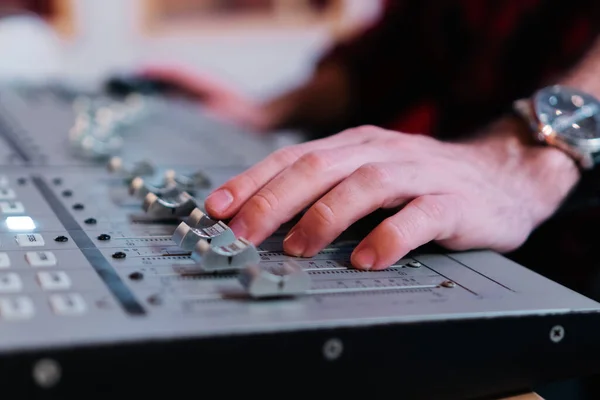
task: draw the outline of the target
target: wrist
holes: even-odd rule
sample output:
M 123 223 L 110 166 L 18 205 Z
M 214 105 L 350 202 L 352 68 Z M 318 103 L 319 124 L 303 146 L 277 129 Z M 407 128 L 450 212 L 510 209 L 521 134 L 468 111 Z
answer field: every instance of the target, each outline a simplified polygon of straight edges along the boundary
M 580 179 L 580 171 L 575 160 L 565 152 L 557 148 L 541 144 L 534 139 L 534 134 L 522 119 L 510 116 L 501 119 L 490 126 L 483 135 L 469 144 L 477 147 L 478 161 L 494 168 L 493 175 L 499 180 L 499 184 L 521 199 L 535 227 L 553 215 L 571 192 Z

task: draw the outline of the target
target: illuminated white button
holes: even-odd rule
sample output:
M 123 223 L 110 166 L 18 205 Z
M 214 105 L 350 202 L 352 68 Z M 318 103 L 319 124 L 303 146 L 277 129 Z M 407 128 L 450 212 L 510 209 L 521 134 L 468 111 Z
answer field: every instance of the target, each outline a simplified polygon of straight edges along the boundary
M 40 251 L 36 252 L 28 252 L 24 255 L 27 261 L 32 267 L 44 267 L 53 266 L 57 265 L 57 260 L 55 256 L 52 252 L 46 251 Z
M 16 196 L 15 191 L 9 188 L 0 188 L 0 200 L 10 200 L 15 198 Z
M 39 282 L 43 289 L 50 290 L 62 290 L 70 288 L 71 284 L 71 281 L 69 277 L 66 273 L 61 271 L 56 271 L 48 272 L 40 272 L 37 274 Z
M 33 247 L 44 246 L 44 241 L 43 237 L 39 234 L 18 234 L 15 238 L 20 247 Z
M 24 207 L 22 203 L 17 201 L 2 201 L 4 202 L 0 202 L 0 211 L 4 214 L 19 214 L 25 212 L 25 211 Z
M 10 267 L 10 259 L 7 253 L 3 252 L 1 252 L 0 255 L 0 269 Z
M 18 292 L 22 290 L 22 282 L 18 274 L 14 273 L 6 273 L 4 274 L 0 274 L 0 293 L 11 293 Z
M 34 305 L 32 300 L 28 297 L 20 296 L 22 297 L 8 298 L 0 298 L 0 316 L 6 319 L 16 320 L 17 319 L 24 319 L 31 318 L 34 313 Z
M 6 225 L 10 230 L 15 231 L 29 231 L 33 230 L 37 227 L 31 217 L 25 216 L 13 216 L 6 218 Z
M 80 295 L 76 294 L 56 294 L 49 297 L 50 304 L 55 313 L 61 315 L 79 315 L 85 312 L 87 309 L 84 299 Z

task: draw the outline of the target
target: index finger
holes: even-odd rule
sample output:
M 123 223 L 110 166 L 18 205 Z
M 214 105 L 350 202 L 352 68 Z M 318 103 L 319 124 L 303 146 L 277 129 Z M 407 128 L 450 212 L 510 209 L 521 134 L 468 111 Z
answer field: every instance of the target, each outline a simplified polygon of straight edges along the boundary
M 304 155 L 312 151 L 330 149 L 335 147 L 363 143 L 371 139 L 359 130 L 349 130 L 337 135 L 283 148 L 277 151 L 244 172 L 231 179 L 211 193 L 205 200 L 206 211 L 212 216 L 219 219 L 228 219 L 234 216 L 249 199 L 265 185 Z

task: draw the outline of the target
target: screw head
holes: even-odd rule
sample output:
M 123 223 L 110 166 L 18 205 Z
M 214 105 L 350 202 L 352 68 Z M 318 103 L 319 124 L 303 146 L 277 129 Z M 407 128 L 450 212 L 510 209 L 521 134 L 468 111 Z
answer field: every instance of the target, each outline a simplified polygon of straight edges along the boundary
M 49 359 L 43 359 L 38 361 L 34 364 L 32 372 L 33 378 L 37 385 L 41 387 L 46 389 L 54 387 L 60 380 L 62 375 L 61 367 L 55 360 Z
M 564 338 L 566 333 L 564 327 L 560 326 L 561 325 L 556 325 L 550 329 L 550 334 L 549 332 L 550 339 L 552 342 L 557 343 L 561 342 Z
M 333 361 L 337 359 L 342 355 L 343 351 L 343 344 L 341 340 L 337 338 L 332 338 L 327 340 L 324 344 L 322 349 L 325 359 L 329 361 Z

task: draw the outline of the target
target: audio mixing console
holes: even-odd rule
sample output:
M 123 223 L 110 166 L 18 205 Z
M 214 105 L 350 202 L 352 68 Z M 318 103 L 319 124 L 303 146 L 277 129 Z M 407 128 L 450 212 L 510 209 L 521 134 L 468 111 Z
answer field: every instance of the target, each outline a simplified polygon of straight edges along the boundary
M 259 138 L 204 115 L 197 105 L 175 99 L 137 94 L 116 98 L 103 93 L 77 93 L 61 87 L 6 86 L 0 89 L 0 377 L 2 390 L 12 389 L 23 398 L 73 394 L 83 399 L 102 391 L 134 394 L 199 390 L 239 395 L 281 396 L 285 393 L 313 394 L 383 393 L 435 399 L 471 398 L 524 389 L 540 382 L 595 371 L 600 348 L 594 329 L 600 305 L 490 251 L 447 253 L 434 248 L 421 248 L 384 271 L 364 272 L 353 269 L 348 258 L 361 230 L 352 228 L 319 254 L 309 259 L 292 258 L 281 252 L 286 226 L 263 243 L 255 245 L 233 234 L 225 221 L 217 221 L 204 213 L 203 199 L 210 190 L 279 147 L 273 138 Z

